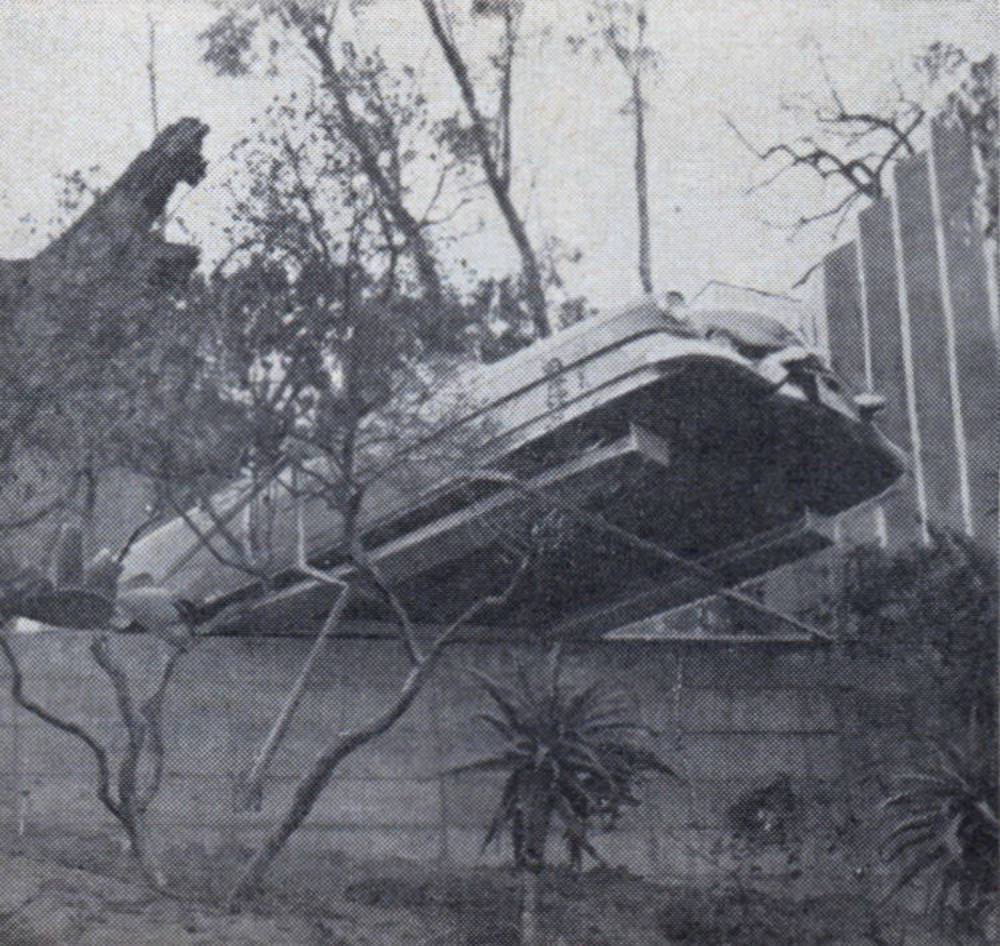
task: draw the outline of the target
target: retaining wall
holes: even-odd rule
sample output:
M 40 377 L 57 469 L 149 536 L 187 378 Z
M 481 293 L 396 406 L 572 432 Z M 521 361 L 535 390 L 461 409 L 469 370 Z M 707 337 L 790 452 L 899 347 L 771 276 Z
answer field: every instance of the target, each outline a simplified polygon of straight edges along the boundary
M 812 858 L 827 861 L 862 802 L 853 795 L 858 765 L 902 751 L 901 731 L 912 723 L 901 685 L 884 661 L 827 645 L 604 641 L 568 646 L 565 676 L 582 680 L 605 674 L 635 698 L 661 757 L 687 778 L 686 786 L 662 777 L 646 783 L 642 806 L 627 814 L 613 831 L 596 835 L 597 846 L 610 863 L 653 875 L 713 873 L 725 863 L 725 811 L 736 799 L 784 774 L 791 776 Z M 233 780 L 253 757 L 311 643 L 297 638 L 229 638 L 207 640 L 185 660 L 169 692 L 165 714 L 168 753 L 163 787 L 153 813 L 157 834 L 166 844 L 252 842 L 278 814 L 300 772 L 331 733 L 379 709 L 406 672 L 399 643 L 374 637 L 331 641 L 270 772 L 261 812 L 232 813 Z M 498 780 L 490 776 L 442 774 L 448 769 L 487 754 L 493 746 L 489 729 L 473 717 L 487 704 L 468 666 L 502 677 L 528 648 L 501 643 L 460 643 L 447 653 L 430 684 L 395 728 L 345 761 L 292 844 L 366 855 L 477 862 L 506 858 L 505 850 L 482 851 L 483 830 L 497 800 Z M 0 817 L 9 825 L 88 832 L 111 824 L 93 793 L 93 760 L 78 743 L 14 706 L 5 687 L 0 696 Z M 86 726 L 118 752 L 125 742 L 109 684 L 87 653 L 88 634 L 43 633 L 15 639 L 31 697 Z M 151 638 L 116 640 L 141 693 L 144 675 L 164 657 Z

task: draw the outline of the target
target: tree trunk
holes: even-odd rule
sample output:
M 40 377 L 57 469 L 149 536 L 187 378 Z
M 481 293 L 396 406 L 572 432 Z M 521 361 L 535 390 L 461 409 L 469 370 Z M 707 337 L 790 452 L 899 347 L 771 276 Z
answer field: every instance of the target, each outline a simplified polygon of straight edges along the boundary
M 300 27 L 305 37 L 307 46 L 317 62 L 324 84 L 333 97 L 344 133 L 357 153 L 366 176 L 394 222 L 402 232 L 413 257 L 419 278 L 427 295 L 427 301 L 432 304 L 440 303 L 443 291 L 436 263 L 423 231 L 423 225 L 410 212 L 403 202 L 402 195 L 389 179 L 379 163 L 378 156 L 372 148 L 365 131 L 354 112 L 347 89 L 328 48 L 319 37 L 309 31 L 308 20 L 300 20 Z
M 499 139 L 498 160 L 501 178 L 505 187 L 509 187 L 512 164 L 512 124 L 511 120 L 513 79 L 513 69 L 516 39 L 516 32 L 514 26 L 514 4 L 508 4 L 504 10 L 504 51 L 501 72 L 498 118 Z
M 520 919 L 520 936 L 521 946 L 540 946 L 540 940 L 538 926 L 538 914 L 540 879 L 540 875 L 537 871 L 528 869 L 521 869 L 521 891 L 522 895 Z
M 528 306 L 536 336 L 540 338 L 547 337 L 551 334 L 551 327 L 548 320 L 546 300 L 540 271 L 535 254 L 526 230 L 510 197 L 508 188 L 501 185 L 498 180 L 494 183 L 488 174 L 495 199 L 507 223 L 509 230 L 521 257 L 522 275 Z
M 299 828 L 309 814 L 339 764 L 353 752 L 390 728 L 407 710 L 421 690 L 436 662 L 436 654 L 432 653 L 412 669 L 393 704 L 360 728 L 337 736 L 316 759 L 308 773 L 298 785 L 283 817 L 267 836 L 245 869 L 227 898 L 226 909 L 234 913 L 258 888 L 266 872 L 291 835 Z
M 637 205 L 639 256 L 638 264 L 640 281 L 644 293 L 649 294 L 653 292 L 651 263 L 650 224 L 647 165 L 647 150 L 644 123 L 644 106 L 642 92 L 641 76 L 637 68 L 632 77 L 632 99 L 635 118 L 635 157 L 634 162 Z
M 540 268 L 524 224 L 510 196 L 509 180 L 505 178 L 494 154 L 486 122 L 478 107 L 472 80 L 465 62 L 442 19 L 441 14 L 434 0 L 421 0 L 434 36 L 457 83 L 473 128 L 475 143 L 488 184 L 521 258 L 522 274 L 529 311 L 537 337 L 546 337 L 551 334 Z
M 149 828 L 145 814 L 132 811 L 123 817 L 123 822 L 134 857 L 142 875 L 149 885 L 159 892 L 167 892 L 167 880 L 152 851 Z
M 302 699 L 311 672 L 328 639 L 339 623 L 349 596 L 349 586 L 344 586 L 314 642 L 312 647 L 269 733 L 257 754 L 242 784 L 238 786 L 234 798 L 235 810 L 259 809 L 263 782 L 269 765 L 289 726 L 292 718 Z

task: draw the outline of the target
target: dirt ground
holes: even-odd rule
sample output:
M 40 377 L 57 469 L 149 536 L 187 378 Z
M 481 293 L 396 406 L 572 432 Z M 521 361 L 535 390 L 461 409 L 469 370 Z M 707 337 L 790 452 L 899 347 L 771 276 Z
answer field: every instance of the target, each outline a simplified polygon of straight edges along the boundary
M 210 856 L 197 845 L 171 852 L 166 865 L 182 898 L 175 900 L 154 895 L 137 882 L 119 842 L 104 836 L 75 838 L 0 838 L 0 946 L 405 946 L 515 946 L 517 942 L 518 879 L 512 871 L 494 868 L 457 868 L 400 861 L 360 862 L 343 855 L 287 852 L 277 864 L 261 897 L 239 916 L 226 915 L 214 905 L 246 852 L 221 850 Z M 620 871 L 596 870 L 579 875 L 553 870 L 544 879 L 540 921 L 547 946 L 883 946 L 933 946 L 957 942 L 937 936 L 894 909 L 876 908 L 862 896 L 837 895 L 796 902 L 731 886 L 664 886 Z

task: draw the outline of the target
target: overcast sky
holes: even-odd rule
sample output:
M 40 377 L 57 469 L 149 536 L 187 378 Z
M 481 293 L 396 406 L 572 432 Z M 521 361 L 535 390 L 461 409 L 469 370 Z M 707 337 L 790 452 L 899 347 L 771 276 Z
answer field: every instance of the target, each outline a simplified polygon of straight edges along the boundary
M 789 243 L 786 234 L 767 226 L 761 218 L 802 213 L 821 197 L 806 181 L 790 179 L 784 189 L 762 197 L 744 194 L 759 168 L 723 123 L 724 112 L 763 145 L 782 128 L 779 101 L 816 85 L 819 48 L 849 101 L 868 105 L 893 67 L 903 73 L 914 52 L 939 38 L 963 46 L 974 56 L 984 55 L 1000 33 L 997 2 L 904 0 L 650 0 L 650 41 L 663 60 L 650 94 L 649 133 L 655 279 L 661 289 L 677 288 L 691 295 L 710 278 L 784 291 L 829 245 L 829 235 L 820 229 Z M 189 114 L 202 118 L 212 129 L 206 144 L 210 175 L 182 209 L 210 254 L 214 244 L 207 224 L 220 207 L 218 185 L 228 147 L 275 92 L 274 79 L 218 79 L 200 61 L 196 36 L 213 18 L 212 8 L 199 0 L 1 0 L 0 5 L 0 87 L 4 97 L 0 130 L 0 255 L 14 257 L 37 251 L 16 219 L 26 211 L 46 215 L 52 205 L 54 173 L 101 164 L 107 177 L 117 174 L 152 137 L 147 80 L 147 14 L 155 17 L 161 124 Z M 563 37 L 578 27 L 586 0 L 528 0 L 527 40 L 516 87 L 515 143 L 518 198 L 536 238 L 549 233 L 584 251 L 580 264 L 566 270 L 570 291 L 587 293 L 601 305 L 632 297 L 637 290 L 629 118 L 619 112 L 628 88 L 613 66 L 570 54 Z M 364 39 L 381 43 L 389 60 L 409 60 L 424 70 L 432 87 L 444 78 L 414 0 L 384 0 Z M 514 264 L 503 232 L 469 238 L 461 250 L 483 272 L 502 270 Z

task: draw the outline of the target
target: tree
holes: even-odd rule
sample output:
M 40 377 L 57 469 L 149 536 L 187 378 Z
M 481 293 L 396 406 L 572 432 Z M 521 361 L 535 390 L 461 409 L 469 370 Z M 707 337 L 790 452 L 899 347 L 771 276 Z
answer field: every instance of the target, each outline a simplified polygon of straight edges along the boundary
M 877 659 L 890 661 L 902 682 L 910 705 L 906 764 L 889 764 L 879 757 L 865 776 L 877 775 L 883 795 L 879 808 L 883 817 L 882 852 L 893 874 L 891 894 L 918 880 L 924 882 L 929 904 L 943 920 L 946 909 L 982 934 L 990 910 L 996 909 L 997 821 L 997 646 L 998 592 L 996 555 L 958 534 L 933 533 L 932 544 L 891 553 L 872 547 L 857 548 L 846 559 L 842 595 L 837 603 L 844 639 Z
M 510 834 L 516 867 L 521 871 L 523 895 L 521 943 L 528 946 L 538 943 L 538 876 L 546 864 L 546 846 L 554 822 L 559 820 L 571 865 L 579 871 L 584 852 L 600 864 L 605 863 L 589 839 L 589 831 L 596 820 L 612 827 L 624 807 L 638 805 L 637 789 L 643 777 L 652 771 L 676 777 L 675 773 L 637 740 L 647 731 L 635 717 L 628 697 L 598 681 L 582 687 L 568 687 L 561 682 L 561 650 L 556 644 L 542 667 L 518 669 L 514 688 L 480 673 L 475 674 L 497 710 L 479 715 L 503 740 L 495 755 L 450 770 L 452 774 L 474 771 L 499 771 L 507 773 L 501 797 L 486 833 L 484 847 L 506 831 Z
M 115 557 L 103 549 L 86 568 L 83 559 L 83 536 L 81 527 L 63 524 L 54 552 L 50 577 L 42 575 L 37 569 L 4 562 L 0 600 L 0 647 L 10 671 L 10 693 L 15 703 L 47 724 L 81 742 L 92 754 L 96 769 L 95 793 L 99 801 L 124 829 L 132 853 L 144 878 L 156 889 L 165 892 L 167 881 L 157 862 L 148 824 L 148 810 L 160 791 L 164 767 L 163 709 L 166 693 L 181 660 L 196 643 L 184 618 L 184 613 L 164 590 L 148 585 L 118 588 L 122 559 L 146 524 L 142 524 Z M 117 762 L 117 777 L 113 778 L 112 751 L 82 725 L 64 717 L 27 695 L 25 678 L 11 632 L 17 618 L 30 618 L 56 628 L 138 630 L 156 634 L 168 647 L 146 699 L 138 701 L 125 662 L 117 655 L 109 633 L 101 633 L 91 639 L 89 654 L 111 684 L 119 717 L 128 740 Z
M 597 45 L 596 51 L 608 50 L 623 70 L 630 84 L 629 98 L 624 110 L 632 115 L 634 130 L 634 179 L 637 205 L 638 253 L 638 271 L 642 292 L 653 293 L 652 263 L 645 116 L 648 105 L 644 91 L 644 79 L 658 64 L 658 55 L 645 41 L 648 20 L 644 0 L 598 0 L 588 14 L 588 21 L 595 32 L 589 37 L 569 37 L 570 46 L 577 51 L 589 40 Z
M 272 58 L 283 42 L 294 41 L 316 68 L 324 88 L 336 103 L 341 131 L 361 158 L 363 171 L 381 197 L 393 222 L 405 236 L 408 250 L 414 255 L 431 302 L 437 298 L 440 283 L 427 234 L 428 219 L 414 215 L 407 204 L 408 190 L 386 170 L 382 145 L 365 113 L 370 104 L 371 87 L 353 83 L 342 58 L 353 54 L 356 41 L 339 38 L 339 4 L 323 0 L 254 0 L 248 3 L 228 3 L 226 11 L 201 37 L 206 44 L 205 59 L 223 74 L 245 75 L 261 57 L 254 44 L 265 25 L 277 25 L 278 33 L 272 36 L 267 56 Z M 470 15 L 479 20 L 500 19 L 503 31 L 498 62 L 500 92 L 497 119 L 491 120 L 484 111 L 469 67 L 455 38 L 452 17 L 441 5 L 430 0 L 422 5 L 433 36 L 456 83 L 469 124 L 466 128 L 456 117 L 441 119 L 439 143 L 461 162 L 473 157 L 481 168 L 488 187 L 520 256 L 525 300 L 537 337 L 550 334 L 541 270 L 526 228 L 511 195 L 511 119 L 513 96 L 512 76 L 522 6 L 520 0 L 473 0 Z
M 357 40 L 342 37 L 347 31 L 337 19 L 345 15 L 337 3 L 320 0 L 254 0 L 242 3 L 228 3 L 226 11 L 201 37 L 206 45 L 205 59 L 222 74 L 245 75 L 265 56 L 276 70 L 275 55 L 291 40 L 317 69 L 322 85 L 335 101 L 342 133 L 361 157 L 362 169 L 382 199 L 393 222 L 405 237 L 407 250 L 414 255 L 431 303 L 438 297 L 440 282 L 427 232 L 430 224 L 427 214 L 418 217 L 410 208 L 411 191 L 386 171 L 385 152 L 376 129 L 366 115 L 372 103 L 372 87 L 354 81 L 345 66 L 357 49 Z M 452 167 L 464 168 L 471 159 L 480 165 L 488 188 L 520 255 L 524 298 L 537 338 L 549 334 L 543 276 L 538 257 L 511 194 L 511 120 L 513 96 L 512 78 L 522 4 L 519 0 L 474 0 L 469 12 L 477 21 L 497 19 L 502 23 L 501 51 L 496 59 L 500 80 L 498 114 L 493 120 L 484 111 L 470 68 L 455 38 L 452 17 L 440 4 L 429 2 L 422 4 L 431 30 L 457 86 L 469 125 L 450 115 L 437 121 L 439 150 L 427 156 L 438 164 L 443 175 Z M 266 26 L 277 26 L 264 53 L 258 52 L 256 44 Z M 377 6 L 372 0 L 357 7 Z
M 127 744 L 117 763 L 117 777 L 113 777 L 111 751 L 83 726 L 59 715 L 27 695 L 25 680 L 15 648 L 4 627 L 0 635 L 0 646 L 11 672 L 10 693 L 16 704 L 56 729 L 77 739 L 92 753 L 96 768 L 96 795 L 100 802 L 122 827 L 129 841 L 129 848 L 147 882 L 157 890 L 167 891 L 167 879 L 158 864 L 149 829 L 148 810 L 160 791 L 164 766 L 163 709 L 165 696 L 181 659 L 189 650 L 187 643 L 175 642 L 163 662 L 148 696 L 139 701 L 134 694 L 125 665 L 115 654 L 109 635 L 103 634 L 94 638 L 89 649 L 91 657 L 109 679 L 114 689 L 119 717 L 127 735 Z
M 254 58 L 253 41 L 262 20 L 277 22 L 286 41 L 293 38 L 318 71 L 319 81 L 334 107 L 326 109 L 324 133 L 341 136 L 351 147 L 360 169 L 379 201 L 386 223 L 396 229 L 405 243 L 399 248 L 411 254 L 431 307 L 441 299 L 441 279 L 427 232 L 429 211 L 418 217 L 407 202 L 408 189 L 401 175 L 399 111 L 387 107 L 381 83 L 387 72 L 380 56 L 364 58 L 350 41 L 339 43 L 340 60 L 335 59 L 336 3 L 261 1 L 242 10 L 232 7 L 199 37 L 206 43 L 204 59 L 223 75 L 242 75 L 249 71 Z M 280 45 L 272 38 L 271 49 L 276 53 Z
M 187 350 L 190 322 L 177 294 L 198 258 L 195 249 L 165 242 L 157 225 L 171 194 L 180 182 L 197 183 L 203 169 L 199 147 L 207 128 L 192 118 L 166 128 L 105 192 L 90 191 L 82 174 L 69 175 L 61 208 L 68 214 L 87 209 L 31 261 L 0 262 L 0 275 L 15 275 L 2 302 L 6 330 L 0 344 L 0 369 L 11 382 L 4 404 L 7 424 L 0 465 L 9 502 L 20 514 L 1 523 L 0 648 L 9 667 L 12 700 L 47 724 L 81 742 L 94 757 L 96 797 L 124 829 L 143 876 L 159 890 L 166 884 L 149 835 L 148 812 L 161 787 L 164 763 L 163 714 L 165 695 L 182 659 L 194 642 L 180 613 L 164 590 L 151 587 L 118 588 L 122 559 L 149 521 L 144 511 L 117 555 L 107 550 L 119 540 L 107 534 L 109 524 L 121 529 L 120 517 L 101 517 L 97 501 L 98 479 L 108 471 L 128 467 L 144 425 L 157 423 L 162 403 L 184 398 L 194 352 Z M 22 617 L 60 628 L 97 630 L 88 652 L 110 682 L 127 742 L 118 758 L 87 729 L 30 697 L 12 631 Z M 144 630 L 160 637 L 167 648 L 148 693 L 140 699 L 113 631 Z
M 834 195 L 826 205 L 791 222 L 776 224 L 796 234 L 805 226 L 833 219 L 835 235 L 858 203 L 877 200 L 885 194 L 887 179 L 896 159 L 917 153 L 921 133 L 930 118 L 938 114 L 952 114 L 969 129 L 979 153 L 984 157 L 986 214 L 983 219 L 987 236 L 996 230 L 996 171 L 995 150 L 990 144 L 996 125 L 995 55 L 978 62 L 970 62 L 963 51 L 946 43 L 933 43 L 914 57 L 911 74 L 902 82 L 894 78 L 888 95 L 873 94 L 871 102 L 858 105 L 847 101 L 820 56 L 823 91 L 819 96 L 809 93 L 782 104 L 780 109 L 806 129 L 793 139 L 763 146 L 756 145 L 728 115 L 727 125 L 752 154 L 768 167 L 764 178 L 750 189 L 754 191 L 767 187 L 792 172 L 805 171 L 827 184 L 835 185 Z
M 972 714 L 982 726 L 992 726 L 997 712 L 996 682 L 998 658 L 995 630 L 998 612 L 997 565 L 994 555 L 957 534 L 935 534 L 930 547 L 910 548 L 894 553 L 864 546 L 851 553 L 846 560 L 842 597 L 838 604 L 845 637 L 863 642 L 876 653 L 901 656 L 909 691 L 920 694 L 922 703 L 935 709 L 920 716 L 924 731 L 915 736 L 946 736 L 965 724 Z
M 520 255 L 525 298 L 537 338 L 551 334 L 541 268 L 523 220 L 514 203 L 511 192 L 510 157 L 511 74 L 516 34 L 515 25 L 520 14 L 521 0 L 475 0 L 472 10 L 479 15 L 500 15 L 505 25 L 505 51 L 502 59 L 500 109 L 497 124 L 500 130 L 498 148 L 495 134 L 491 134 L 491 124 L 481 105 L 468 63 L 456 39 L 453 19 L 438 0 L 420 0 L 433 36 L 458 87 L 467 117 L 471 124 L 470 135 L 489 189 Z
M 501 25 L 501 35 L 498 54 L 491 60 L 498 73 L 499 92 L 496 116 L 497 164 L 501 178 L 509 188 L 513 164 L 512 123 L 513 89 L 513 75 L 520 35 L 520 24 L 523 12 L 523 0 L 472 0 L 470 12 L 473 17 L 483 20 L 498 20 Z
M 400 261 L 401 245 L 387 229 L 386 204 L 364 170 L 364 159 L 350 140 L 324 130 L 341 120 L 339 107 L 325 96 L 295 93 L 273 105 L 232 155 L 237 171 L 228 182 L 231 250 L 213 274 L 188 294 L 188 308 L 199 313 L 198 372 L 192 383 L 219 399 L 212 411 L 190 399 L 146 428 L 139 449 L 162 494 L 212 557 L 266 595 L 277 583 L 312 582 L 331 590 L 329 611 L 285 704 L 246 774 L 242 800 L 252 802 L 304 690 L 312 664 L 335 631 L 349 604 L 363 600 L 393 621 L 410 666 L 392 697 L 372 718 L 346 732 L 332 733 L 314 762 L 303 772 L 289 805 L 247 864 L 227 901 L 235 910 L 256 890 L 274 857 L 306 818 L 343 759 L 396 724 L 422 689 L 444 649 L 480 611 L 505 603 L 528 563 L 524 553 L 511 554 L 508 574 L 428 641 L 421 638 L 408 607 L 381 573 L 363 541 L 362 512 L 372 484 L 389 479 L 400 490 L 431 483 L 457 443 L 426 451 L 409 466 L 380 468 L 380 463 L 444 418 L 421 414 L 434 357 L 453 354 L 465 344 L 466 314 L 443 286 L 440 306 L 428 311 L 424 286 L 409 279 Z M 305 533 L 305 509 L 323 507 L 338 517 L 340 534 L 330 549 L 311 549 Z M 383 85 L 381 99 L 396 129 L 418 120 L 421 107 L 405 96 L 391 98 Z M 220 499 L 216 490 L 224 468 L 241 480 Z M 194 602 L 198 625 L 227 617 L 202 613 Z M 294 562 L 284 558 L 294 522 Z M 374 58 L 356 68 L 381 70 Z
M 432 217 L 451 179 L 463 176 L 470 156 L 448 148 L 444 133 L 450 125 L 446 120 L 429 121 L 424 95 L 415 88 L 415 71 L 408 65 L 397 71 L 390 67 L 377 49 L 365 53 L 338 20 L 338 4 L 304 0 L 263 0 L 233 5 L 199 38 L 205 43 L 204 59 L 220 74 L 240 76 L 250 71 L 259 58 L 267 57 L 270 72 L 278 71 L 286 61 L 281 56 L 291 46 L 314 68 L 322 94 L 309 93 L 323 113 L 315 132 L 344 142 L 377 203 L 386 238 L 396 245 L 395 255 L 412 257 L 426 297 L 429 310 L 442 301 L 442 282 L 430 233 L 434 225 L 443 221 Z M 413 208 L 421 193 L 415 184 L 421 179 L 435 181 L 425 208 L 419 212 Z M 257 45 L 267 33 L 266 53 L 258 54 Z M 410 167 L 419 167 L 418 173 L 407 173 Z
M 1000 164 L 996 144 L 1000 128 L 998 116 L 997 68 L 998 58 L 994 53 L 978 61 L 969 61 L 961 50 L 953 50 L 951 58 L 960 62 L 957 72 L 961 79 L 959 86 L 948 94 L 943 111 L 944 115 L 957 121 L 968 131 L 979 160 L 981 183 L 982 226 L 985 236 L 996 243 L 998 236 L 998 219 L 1000 215 Z M 932 47 L 925 56 L 931 56 Z

